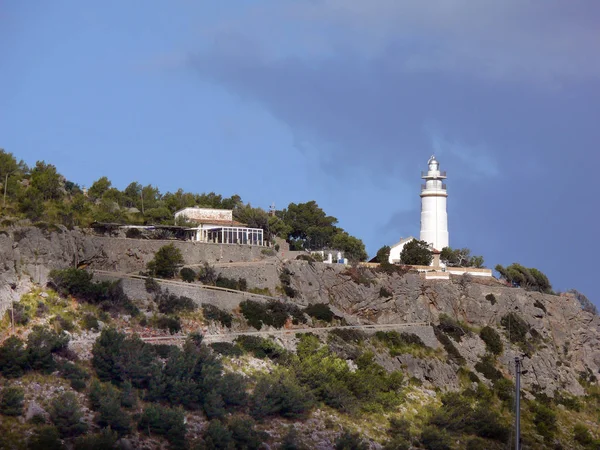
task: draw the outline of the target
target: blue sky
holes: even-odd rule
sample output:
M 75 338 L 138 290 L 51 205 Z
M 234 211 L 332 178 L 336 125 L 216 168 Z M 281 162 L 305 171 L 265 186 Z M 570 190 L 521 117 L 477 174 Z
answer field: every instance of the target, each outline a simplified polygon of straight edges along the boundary
M 484 255 L 487 265 L 518 263 L 545 271 L 556 289 L 578 288 L 598 304 L 600 289 L 594 279 L 599 250 L 598 178 L 600 118 L 600 3 L 594 1 L 341 0 L 118 1 L 86 2 L 58 1 L 0 1 L 0 146 L 31 164 L 42 159 L 55 164 L 68 179 L 86 187 L 105 174 L 120 189 L 132 181 L 155 184 L 164 192 L 180 188 L 196 192 L 214 191 L 227 196 L 237 193 L 246 201 L 265 208 L 314 199 L 348 231 L 364 240 L 371 255 L 381 246 L 419 232 L 420 172 L 433 152 L 448 172 L 450 244 Z

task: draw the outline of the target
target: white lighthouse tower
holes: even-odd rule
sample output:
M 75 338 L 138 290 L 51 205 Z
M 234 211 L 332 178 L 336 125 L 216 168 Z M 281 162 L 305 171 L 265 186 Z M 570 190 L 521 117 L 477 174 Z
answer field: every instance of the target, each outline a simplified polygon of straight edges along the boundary
M 437 250 L 441 250 L 449 244 L 448 222 L 447 215 L 447 193 L 446 186 L 443 182 L 446 178 L 446 171 L 439 171 L 439 163 L 433 155 L 428 161 L 428 172 L 422 172 L 421 178 L 426 179 L 425 183 L 421 188 L 421 220 L 420 239 L 429 243 Z

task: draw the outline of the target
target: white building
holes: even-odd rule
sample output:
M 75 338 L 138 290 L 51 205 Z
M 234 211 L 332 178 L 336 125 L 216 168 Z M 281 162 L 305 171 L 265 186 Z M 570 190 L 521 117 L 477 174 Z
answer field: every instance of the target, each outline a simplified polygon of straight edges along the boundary
M 233 219 L 233 211 L 231 210 L 191 207 L 177 211 L 174 215 L 176 223 L 182 220 L 196 224 L 198 226 L 187 228 L 193 241 L 212 243 L 235 244 L 264 245 L 263 230 L 259 228 L 248 228 L 242 223 L 238 222 Z
M 447 193 L 446 186 L 443 182 L 446 178 L 446 172 L 439 171 L 439 164 L 433 155 L 428 161 L 428 172 L 422 172 L 421 178 L 427 181 L 421 186 L 421 222 L 420 239 L 429 243 L 435 249 L 440 251 L 449 245 L 449 240 L 447 210 Z

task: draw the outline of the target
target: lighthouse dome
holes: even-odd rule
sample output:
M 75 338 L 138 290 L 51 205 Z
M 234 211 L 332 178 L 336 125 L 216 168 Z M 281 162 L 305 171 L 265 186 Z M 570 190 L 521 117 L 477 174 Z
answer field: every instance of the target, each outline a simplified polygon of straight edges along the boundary
M 439 169 L 439 162 L 436 160 L 435 156 L 431 156 L 431 157 L 428 162 L 428 167 L 430 171 L 438 171 Z

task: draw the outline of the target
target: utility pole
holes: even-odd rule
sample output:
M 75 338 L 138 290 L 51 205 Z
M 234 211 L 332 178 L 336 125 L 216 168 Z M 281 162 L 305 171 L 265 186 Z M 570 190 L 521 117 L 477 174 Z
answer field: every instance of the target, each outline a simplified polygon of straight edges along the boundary
M 520 441 L 520 387 L 521 365 L 521 361 L 519 357 L 515 357 L 515 376 L 516 380 L 515 387 L 515 450 L 521 450 Z

